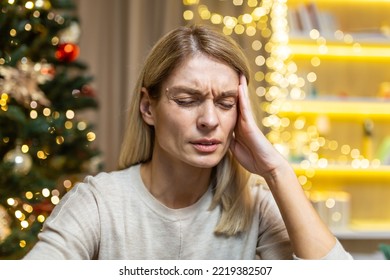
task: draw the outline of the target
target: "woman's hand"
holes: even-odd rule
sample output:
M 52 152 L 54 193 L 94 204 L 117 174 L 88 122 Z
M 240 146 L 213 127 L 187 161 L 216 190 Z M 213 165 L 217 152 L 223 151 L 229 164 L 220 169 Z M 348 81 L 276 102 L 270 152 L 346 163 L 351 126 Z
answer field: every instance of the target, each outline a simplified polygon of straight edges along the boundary
M 293 169 L 285 158 L 277 151 L 260 130 L 257 125 L 250 106 L 246 79 L 243 75 L 240 77 L 238 116 L 233 138 L 231 142 L 230 149 L 242 166 L 252 173 L 256 173 L 265 179 L 273 195 L 281 213 L 287 229 L 295 255 L 300 258 L 315 259 L 323 258 L 335 245 L 335 238 L 319 217 L 304 193 L 297 179 Z
M 272 173 L 277 168 L 288 164 L 281 154 L 277 151 L 260 130 L 254 118 L 250 103 L 248 92 L 247 81 L 244 75 L 241 75 L 238 93 L 238 116 L 233 138 L 230 145 L 230 149 L 242 166 L 250 172 L 263 176 Z

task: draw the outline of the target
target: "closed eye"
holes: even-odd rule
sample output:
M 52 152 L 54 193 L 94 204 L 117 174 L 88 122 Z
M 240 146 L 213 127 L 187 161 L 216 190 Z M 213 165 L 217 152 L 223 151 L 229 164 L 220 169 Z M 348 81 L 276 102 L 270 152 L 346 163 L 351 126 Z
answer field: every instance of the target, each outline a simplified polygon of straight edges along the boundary
M 236 98 L 232 96 L 230 97 L 223 97 L 217 100 L 216 103 L 217 106 L 225 110 L 229 110 L 235 107 L 236 103 Z
M 180 106 L 186 107 L 195 106 L 199 104 L 199 99 L 193 98 L 172 98 L 172 100 Z
M 168 98 L 173 101 L 178 105 L 182 107 L 191 107 L 200 106 L 206 99 L 206 95 L 200 91 L 195 89 L 184 87 L 173 87 L 166 90 Z M 235 90 L 223 92 L 215 97 L 214 102 L 215 106 L 224 110 L 229 110 L 235 107 L 237 102 L 237 94 Z

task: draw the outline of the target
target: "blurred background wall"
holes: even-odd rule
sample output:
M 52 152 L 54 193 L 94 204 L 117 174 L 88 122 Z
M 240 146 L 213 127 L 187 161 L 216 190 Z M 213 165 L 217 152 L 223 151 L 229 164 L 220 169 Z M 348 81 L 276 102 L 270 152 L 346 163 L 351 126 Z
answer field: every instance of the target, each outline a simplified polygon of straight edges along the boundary
M 128 103 L 128 98 L 131 93 L 144 59 L 152 45 L 164 34 L 173 28 L 184 23 L 182 14 L 183 10 L 182 0 L 134 0 L 130 1 L 124 0 L 115 0 L 111 1 L 101 0 L 77 0 L 82 34 L 80 40 L 80 58 L 89 65 L 91 73 L 95 78 L 95 86 L 100 104 L 99 112 L 91 116 L 97 124 L 97 144 L 101 149 L 103 154 L 104 170 L 108 171 L 116 169 L 121 141 L 126 120 L 126 110 Z

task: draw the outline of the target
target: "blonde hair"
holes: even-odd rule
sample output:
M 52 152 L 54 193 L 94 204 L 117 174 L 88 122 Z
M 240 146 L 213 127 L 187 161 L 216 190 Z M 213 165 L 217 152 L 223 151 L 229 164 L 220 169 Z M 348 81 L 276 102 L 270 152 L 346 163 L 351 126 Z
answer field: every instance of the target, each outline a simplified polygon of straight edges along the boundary
M 216 59 L 228 65 L 238 73 L 245 75 L 249 82 L 250 76 L 250 69 L 249 64 L 240 46 L 231 38 L 208 26 L 194 25 L 187 27 L 180 27 L 173 30 L 160 39 L 152 49 L 143 66 L 131 98 L 127 126 L 122 144 L 119 162 L 119 167 L 123 169 L 133 165 L 151 160 L 153 152 L 154 136 L 154 129 L 144 122 L 139 109 L 142 87 L 146 88 L 153 99 L 159 100 L 162 91 L 161 85 L 178 65 L 188 57 L 201 53 Z M 252 218 L 250 191 L 247 185 L 249 174 L 228 151 L 219 164 L 214 168 L 211 179 L 214 187 L 214 195 L 211 209 L 221 205 L 221 218 L 215 229 L 216 233 L 230 236 L 245 231 L 250 225 Z

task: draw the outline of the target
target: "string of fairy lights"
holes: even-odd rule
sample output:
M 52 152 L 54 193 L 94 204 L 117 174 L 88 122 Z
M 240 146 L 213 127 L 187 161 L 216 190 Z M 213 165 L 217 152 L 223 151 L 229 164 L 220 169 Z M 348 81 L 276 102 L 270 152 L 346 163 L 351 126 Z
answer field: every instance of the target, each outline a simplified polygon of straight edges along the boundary
M 287 0 L 229 0 L 219 1 L 220 6 L 216 6 L 212 1 L 202 0 L 182 0 L 185 7 L 183 14 L 183 20 L 197 22 L 201 21 L 220 27 L 223 33 L 227 35 L 239 35 L 246 36 L 248 41 L 252 41 L 251 46 L 255 54 L 253 58 L 255 65 L 259 67 L 254 72 L 254 80 L 259 84 L 255 88 L 256 95 L 261 98 L 260 109 L 266 114 L 262 119 L 262 124 L 266 129 L 268 138 L 280 152 L 297 164 L 305 171 L 304 175 L 300 175 L 299 179 L 305 190 L 311 190 L 310 178 L 314 177 L 316 168 L 326 168 L 333 163 L 359 168 L 379 167 L 381 164 L 379 159 L 367 159 L 358 148 L 354 148 L 347 144 L 341 144 L 335 140 L 324 137 L 322 132 L 330 127 L 329 120 L 320 117 L 314 123 L 303 115 L 295 117 L 287 117 L 279 114 L 286 100 L 303 100 L 308 97 L 312 85 L 317 79 L 317 74 L 312 70 L 304 76 L 299 75 L 299 68 L 292 58 L 291 49 L 289 45 L 289 26 L 287 13 L 288 9 Z M 313 29 L 306 35 L 316 43 L 320 54 L 326 54 L 328 50 L 326 40 L 317 29 Z M 349 44 L 354 43 L 351 36 L 336 29 L 334 36 L 339 39 Z M 224 15 L 216 10 L 223 5 L 232 6 L 231 12 L 244 11 L 237 15 Z M 321 155 L 321 150 L 332 151 L 339 156 L 333 160 Z M 315 68 L 321 65 L 321 59 L 317 56 L 313 56 L 310 60 L 310 64 Z

